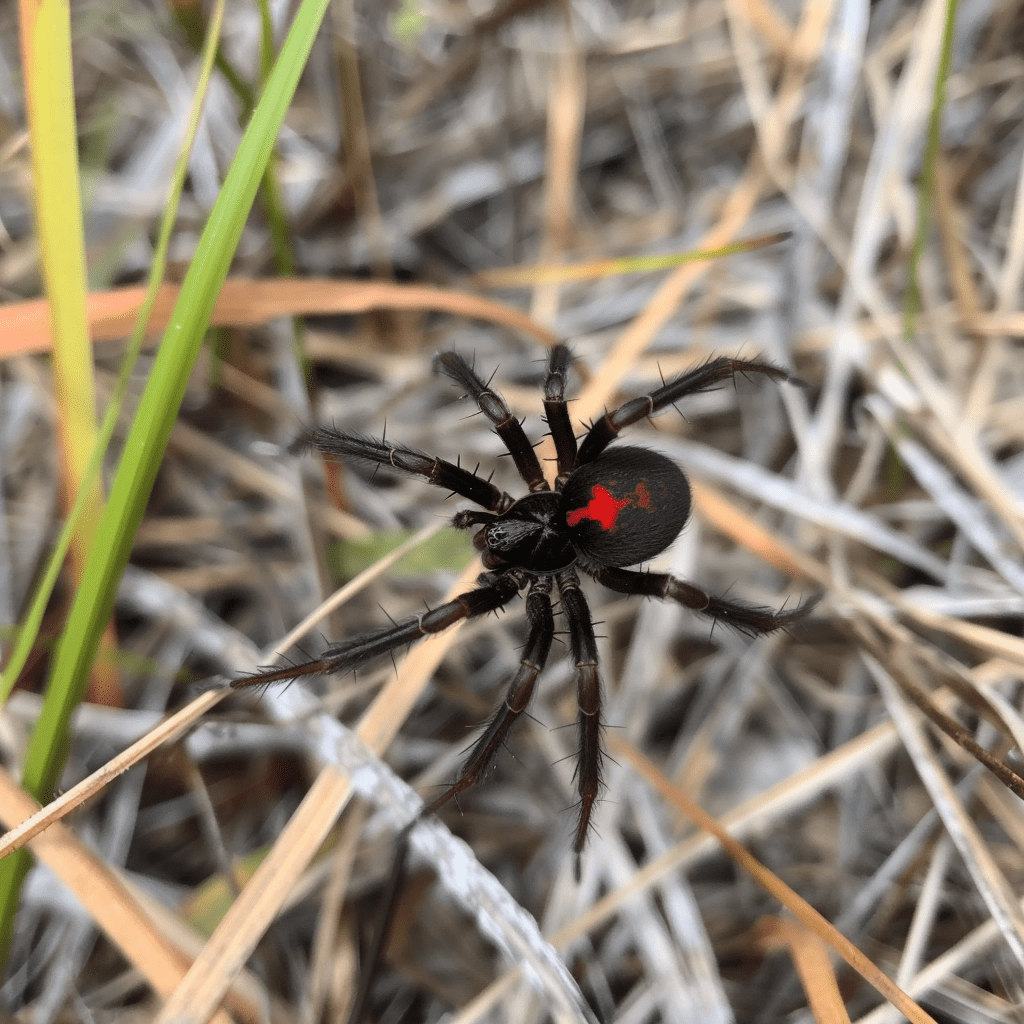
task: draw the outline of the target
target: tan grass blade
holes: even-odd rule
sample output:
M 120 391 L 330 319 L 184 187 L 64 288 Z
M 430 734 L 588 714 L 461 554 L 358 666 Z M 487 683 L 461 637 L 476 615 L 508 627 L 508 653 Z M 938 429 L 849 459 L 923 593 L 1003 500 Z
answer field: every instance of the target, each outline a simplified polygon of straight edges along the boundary
M 436 288 L 380 282 L 357 282 L 320 279 L 285 279 L 263 280 L 234 278 L 227 280 L 219 295 L 211 320 L 211 326 L 259 326 L 276 317 L 307 314 L 358 313 L 376 309 L 433 310 L 494 322 L 525 333 L 550 346 L 559 339 L 518 310 L 489 299 Z M 49 303 L 42 300 L 6 305 L 0 325 L 0 357 L 50 351 Z M 87 297 L 87 310 L 93 341 L 110 340 L 129 336 L 144 295 L 144 289 L 132 287 L 92 294 Z M 165 328 L 180 290 L 174 285 L 162 285 L 148 326 L 154 336 Z
M 765 951 L 786 949 L 792 957 L 808 1000 L 808 1004 L 817 1024 L 849 1024 L 850 1021 L 828 953 L 828 948 L 813 931 L 794 921 L 773 917 L 760 920 L 755 928 L 757 945 Z
M 934 1019 L 909 997 L 801 897 L 732 838 L 724 827 L 693 802 L 634 747 L 611 735 L 609 745 L 616 754 L 630 761 L 639 773 L 682 813 L 716 838 L 725 851 L 803 924 L 832 948 L 856 971 L 915 1024 L 935 1024 Z
M 167 996 L 179 985 L 188 967 L 187 958 L 160 933 L 115 872 L 83 844 L 71 831 L 61 824 L 51 824 L 46 833 L 31 840 L 32 852 L 59 877 L 77 897 L 92 918 L 159 994 Z M 0 770 L 0 810 L 5 825 L 11 828 L 16 822 L 38 818 L 50 809 L 42 809 L 4 772 Z M 254 1021 L 259 1018 L 259 1008 L 251 1003 L 245 1006 L 232 997 L 230 1001 L 233 1010 L 243 1011 L 246 1019 Z M 230 1018 L 223 1010 L 211 1018 L 222 1024 L 229 1024 Z

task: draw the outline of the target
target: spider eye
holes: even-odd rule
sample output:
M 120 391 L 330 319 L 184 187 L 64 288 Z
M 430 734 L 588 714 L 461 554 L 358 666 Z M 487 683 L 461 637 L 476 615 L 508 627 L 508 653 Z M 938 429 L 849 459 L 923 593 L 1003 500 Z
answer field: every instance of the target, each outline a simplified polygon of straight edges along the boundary
M 601 564 L 612 567 L 633 565 L 653 558 L 673 542 L 689 518 L 691 497 L 688 481 L 678 466 L 664 455 L 632 445 L 610 448 L 593 462 L 580 467 L 571 474 L 562 491 L 562 514 L 575 548 Z

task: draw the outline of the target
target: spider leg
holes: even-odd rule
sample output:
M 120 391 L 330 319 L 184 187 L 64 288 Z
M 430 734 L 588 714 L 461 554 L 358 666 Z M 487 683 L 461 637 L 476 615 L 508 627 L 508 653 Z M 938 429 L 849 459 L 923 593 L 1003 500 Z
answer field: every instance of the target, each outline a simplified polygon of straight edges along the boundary
M 549 490 L 538 457 L 519 420 L 513 415 L 504 399 L 476 374 L 463 357 L 453 352 L 440 353 L 435 362 L 435 369 L 449 377 L 473 397 L 481 411 L 494 425 L 496 432 L 511 455 L 519 473 L 531 492 Z
M 511 506 L 513 499 L 488 481 L 457 465 L 410 448 L 331 427 L 320 427 L 310 432 L 304 439 L 307 446 L 328 456 L 350 459 L 391 467 L 410 474 L 422 476 L 431 483 L 460 495 L 493 512 L 501 512 Z
M 613 591 L 626 594 L 660 598 L 677 602 L 694 611 L 708 616 L 748 635 L 764 634 L 786 627 L 806 616 L 818 601 L 819 596 L 813 596 L 789 611 L 778 611 L 768 608 L 710 596 L 705 591 L 668 574 L 604 567 L 589 562 L 580 566 L 596 580 Z
M 456 782 L 436 799 L 423 807 L 420 813 L 398 835 L 394 860 L 380 904 L 372 941 L 361 974 L 359 988 L 347 1024 L 360 1024 L 371 984 L 389 936 L 400 890 L 405 881 L 411 831 L 423 817 L 434 813 L 450 800 L 479 781 L 490 765 L 497 750 L 530 701 L 535 682 L 548 656 L 554 633 L 554 622 L 550 596 L 553 581 L 549 575 L 534 578 L 526 599 L 526 608 L 529 630 L 519 669 L 510 684 L 500 709 L 494 714 L 484 733 L 474 746 Z
M 572 358 L 570 350 L 564 345 L 558 344 L 551 349 L 548 372 L 544 384 L 544 407 L 548 426 L 554 442 L 557 458 L 557 477 L 556 490 L 560 488 L 576 466 L 577 442 L 564 395 Z
M 383 628 L 377 629 L 329 646 L 319 658 L 309 662 L 263 671 L 232 681 L 232 687 L 238 688 L 293 679 L 309 675 L 338 674 L 354 670 L 380 656 L 388 654 L 427 635 L 441 632 L 460 621 L 499 609 L 515 597 L 525 582 L 523 575 L 513 570 L 500 573 L 485 573 L 479 579 L 479 587 L 433 609 Z
M 579 577 L 573 568 L 557 574 L 563 610 L 567 620 L 571 651 L 576 671 L 579 737 L 579 748 L 576 778 L 579 801 L 579 811 L 573 847 L 576 879 L 580 878 L 580 860 L 589 830 L 594 804 L 602 786 L 601 711 L 602 698 L 597 646 L 590 610 L 580 587 Z
M 484 776 L 509 732 L 530 702 L 537 678 L 547 659 L 554 636 L 554 621 L 550 595 L 553 581 L 550 576 L 538 576 L 532 582 L 526 598 L 526 613 L 529 626 L 527 639 L 519 668 L 510 684 L 500 707 L 493 715 L 484 732 L 475 743 L 454 784 L 423 808 L 422 815 L 432 814 L 454 797 L 477 783 Z
M 580 465 L 594 461 L 623 429 L 690 395 L 713 390 L 722 382 L 733 379 L 736 374 L 761 374 L 777 382 L 790 381 L 800 383 L 788 371 L 771 363 L 719 357 L 708 361 L 702 365 L 668 382 L 648 395 L 630 400 L 605 415 L 591 426 L 580 447 L 578 459 Z

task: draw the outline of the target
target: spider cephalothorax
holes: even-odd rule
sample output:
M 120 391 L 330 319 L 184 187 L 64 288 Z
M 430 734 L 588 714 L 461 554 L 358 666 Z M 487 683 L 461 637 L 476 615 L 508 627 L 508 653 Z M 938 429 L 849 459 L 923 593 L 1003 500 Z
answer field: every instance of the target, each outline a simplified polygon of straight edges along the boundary
M 518 717 L 525 711 L 556 632 L 551 595 L 557 586 L 575 668 L 579 714 L 578 817 L 574 845 L 577 861 L 587 836 L 601 777 L 601 690 L 596 639 L 589 609 L 580 587 L 578 569 L 616 592 L 669 599 L 753 635 L 787 626 L 807 613 L 812 601 L 784 613 L 715 597 L 671 575 L 625 568 L 654 558 L 674 541 L 690 516 L 691 494 L 685 474 L 666 456 L 643 447 L 611 444 L 625 428 L 691 394 L 710 390 L 738 373 L 761 374 L 779 382 L 793 380 L 788 371 L 769 363 L 717 357 L 608 413 L 590 427 L 578 447 L 564 394 L 571 356 L 565 345 L 553 347 L 544 388 L 544 409 L 556 451 L 557 475 L 553 489 L 545 478 L 538 456 L 519 422 L 502 399 L 461 356 L 450 352 L 439 355 L 435 366 L 472 396 L 510 453 L 530 493 L 517 500 L 470 470 L 407 447 L 332 428 L 321 428 L 308 435 L 309 446 L 329 456 L 356 459 L 418 475 L 477 504 L 482 509 L 459 511 L 452 522 L 459 529 L 478 528 L 473 538 L 487 571 L 479 577 L 478 587 L 426 613 L 330 646 L 318 660 L 264 672 L 236 681 L 235 685 L 259 684 L 311 674 L 348 671 L 456 622 L 502 608 L 525 587 L 528 634 L 519 667 L 502 703 L 475 744 L 457 780 L 425 809 L 429 814 L 480 779 Z

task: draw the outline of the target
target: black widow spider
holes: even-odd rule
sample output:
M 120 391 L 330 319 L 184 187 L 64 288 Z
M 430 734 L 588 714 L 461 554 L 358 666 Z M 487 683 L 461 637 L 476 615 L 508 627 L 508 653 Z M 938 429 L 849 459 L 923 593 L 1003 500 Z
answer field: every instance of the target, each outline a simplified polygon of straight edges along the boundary
M 619 593 L 664 598 L 755 636 L 782 628 L 805 616 L 815 598 L 789 611 L 778 611 L 713 596 L 668 574 L 627 569 L 661 554 L 677 537 L 690 516 L 691 494 L 687 478 L 674 462 L 657 452 L 639 446 L 610 446 L 624 429 L 687 396 L 711 390 L 738 373 L 764 375 L 777 382 L 795 380 L 786 370 L 765 362 L 716 357 L 644 396 L 627 401 L 591 425 L 578 448 L 564 393 L 572 355 L 565 345 L 552 348 L 542 400 L 556 452 L 557 476 L 553 490 L 547 482 L 534 447 L 505 402 L 460 355 L 447 351 L 436 358 L 435 367 L 471 395 L 510 453 L 530 493 L 518 500 L 463 467 L 411 448 L 330 427 L 315 429 L 306 439 L 308 446 L 326 455 L 359 460 L 408 472 L 472 501 L 484 509 L 459 511 L 452 521 L 457 529 L 480 527 L 473 538 L 487 571 L 478 578 L 478 587 L 430 611 L 329 646 L 317 660 L 258 673 L 233 682 L 233 687 L 263 684 L 314 674 L 343 673 L 462 620 L 498 610 L 526 587 L 527 638 L 520 664 L 502 703 L 471 750 L 457 780 L 422 811 L 429 815 L 480 779 L 529 701 L 555 635 L 551 593 L 557 584 L 574 662 L 579 714 L 578 792 L 579 812 L 573 847 L 578 867 L 601 782 L 601 688 L 594 628 L 577 569 Z

